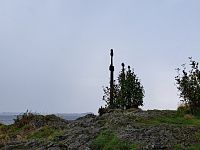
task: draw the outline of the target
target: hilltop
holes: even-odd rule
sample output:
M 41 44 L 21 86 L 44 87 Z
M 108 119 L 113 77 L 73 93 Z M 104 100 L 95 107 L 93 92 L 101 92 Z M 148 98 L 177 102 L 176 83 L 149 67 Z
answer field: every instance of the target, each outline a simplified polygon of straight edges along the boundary
M 98 116 L 91 114 L 79 118 L 73 121 L 67 121 L 54 115 L 47 115 L 47 116 L 27 114 L 15 121 L 14 125 L 0 125 L 0 149 L 36 149 L 40 150 L 45 149 L 57 150 L 61 149 L 78 150 L 108 150 L 120 149 L 118 150 L 150 149 L 200 149 L 200 118 L 189 115 L 179 115 L 176 111 L 164 110 L 153 110 L 143 111 L 139 109 L 119 110 L 109 110 L 101 116 Z

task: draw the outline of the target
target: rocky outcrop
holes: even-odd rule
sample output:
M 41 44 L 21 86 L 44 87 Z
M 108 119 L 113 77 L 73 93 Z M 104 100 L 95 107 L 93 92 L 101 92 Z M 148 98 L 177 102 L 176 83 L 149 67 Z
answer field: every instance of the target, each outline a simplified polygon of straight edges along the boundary
M 183 147 L 187 147 L 198 142 L 198 141 L 194 135 L 190 133 L 192 133 L 199 132 L 200 130 L 195 127 L 178 127 L 174 125 L 169 125 L 164 124 L 160 125 L 156 125 L 147 127 L 139 127 L 129 126 L 118 131 L 118 135 L 121 139 L 125 140 L 129 140 L 131 142 L 137 143 L 137 144 L 142 146 L 143 149 L 173 149 L 174 145 L 178 145 L 179 144 Z
M 58 137 L 59 138 L 55 140 L 58 141 L 59 141 L 61 147 L 64 148 L 73 150 L 74 149 L 81 150 L 85 149 L 85 150 L 89 149 L 87 150 L 91 149 L 89 148 L 92 141 L 97 135 L 100 131 L 102 127 L 101 126 L 98 122 L 97 120 L 97 116 L 93 115 L 94 114 L 90 114 L 83 117 L 82 117 L 68 124 L 68 128 L 63 135 Z
M 10 141 L 5 142 L 0 145 L 1 149 L 33 149 L 44 150 L 42 149 L 57 150 L 61 149 L 74 150 L 91 150 L 90 146 L 92 142 L 100 132 L 106 129 L 112 130 L 116 135 L 119 139 L 127 141 L 134 143 L 138 145 L 138 149 L 157 150 L 164 149 L 169 150 L 174 149 L 175 145 L 179 145 L 181 149 L 187 149 L 185 148 L 194 144 L 199 143 L 199 139 L 200 127 L 194 125 L 177 123 L 162 121 L 162 118 L 173 118 L 173 116 L 176 116 L 176 111 L 172 111 L 162 110 L 164 111 L 155 110 L 143 111 L 139 109 L 131 109 L 126 111 L 122 110 L 110 110 L 106 113 L 101 116 L 98 116 L 91 114 L 85 116 L 73 121 L 66 121 L 58 118 L 52 117 L 44 122 L 45 118 L 40 122 L 39 120 L 35 121 L 32 120 L 31 123 L 35 125 L 33 126 L 40 127 L 44 125 L 58 126 L 62 129 L 63 133 L 57 136 L 51 140 L 28 140 L 20 141 L 15 139 Z

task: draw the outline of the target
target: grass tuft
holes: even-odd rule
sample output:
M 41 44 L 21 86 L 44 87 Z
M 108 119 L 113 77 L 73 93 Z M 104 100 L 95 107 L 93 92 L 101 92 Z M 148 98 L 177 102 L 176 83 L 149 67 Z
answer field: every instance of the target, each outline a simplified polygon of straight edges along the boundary
M 196 145 L 191 146 L 186 149 L 188 150 L 200 150 L 200 144 L 196 144 Z
M 99 136 L 95 139 L 91 145 L 91 148 L 97 150 L 135 150 L 137 149 L 137 145 L 133 144 L 123 141 L 122 141 L 116 137 L 112 131 L 106 130 L 102 132 L 101 132 Z
M 187 125 L 200 126 L 200 117 L 196 116 L 188 115 L 181 116 L 177 114 L 173 114 L 173 115 L 162 116 L 155 118 L 149 119 L 143 120 L 145 119 L 140 120 L 139 122 L 143 123 L 147 125 L 153 125 L 151 124 L 155 125 L 164 123 L 167 124 L 182 125 Z
M 57 136 L 61 135 L 62 133 L 62 131 L 57 129 L 52 128 L 52 127 L 45 126 L 43 127 L 42 127 L 28 135 L 27 138 L 28 139 L 46 139 L 51 140 L 55 138 Z

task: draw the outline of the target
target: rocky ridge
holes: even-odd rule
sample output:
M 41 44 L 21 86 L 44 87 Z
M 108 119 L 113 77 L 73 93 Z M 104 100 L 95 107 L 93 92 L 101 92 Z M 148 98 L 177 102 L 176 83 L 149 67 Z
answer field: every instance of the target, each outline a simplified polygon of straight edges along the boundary
M 198 124 L 193 124 L 192 117 L 188 122 L 188 118 L 181 117 L 177 117 L 176 111 L 162 110 L 153 110 L 143 111 L 139 109 L 131 109 L 129 110 L 110 110 L 106 113 L 101 116 L 90 114 L 73 121 L 66 121 L 55 116 L 51 116 L 51 119 L 47 119 L 39 120 L 35 119 L 35 121 L 31 120 L 29 123 L 34 126 L 34 130 L 38 130 L 43 127 L 49 126 L 57 130 L 62 130 L 62 132 L 50 139 L 40 138 L 42 139 L 28 139 L 29 133 L 25 136 L 26 137 L 21 139 L 16 136 L 6 141 L 1 140 L 0 145 L 0 149 L 27 149 L 31 149 L 44 150 L 42 149 L 57 150 L 63 149 L 72 150 L 92 150 L 91 145 L 93 141 L 102 131 L 107 130 L 111 130 L 120 140 L 129 142 L 137 145 L 137 149 L 156 150 L 162 149 L 171 150 L 177 147 L 180 149 L 187 149 L 187 147 L 200 143 L 200 121 L 196 120 Z

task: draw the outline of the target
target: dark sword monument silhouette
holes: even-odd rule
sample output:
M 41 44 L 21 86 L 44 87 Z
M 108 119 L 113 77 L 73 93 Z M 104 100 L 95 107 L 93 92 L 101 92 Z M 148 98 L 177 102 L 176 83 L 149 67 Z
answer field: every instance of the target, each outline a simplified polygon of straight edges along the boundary
M 111 63 L 109 68 L 110 72 L 110 104 L 111 108 L 113 105 L 113 101 L 114 93 L 113 95 L 114 87 L 114 73 L 113 58 L 113 50 L 112 48 L 110 53 L 111 59 Z

